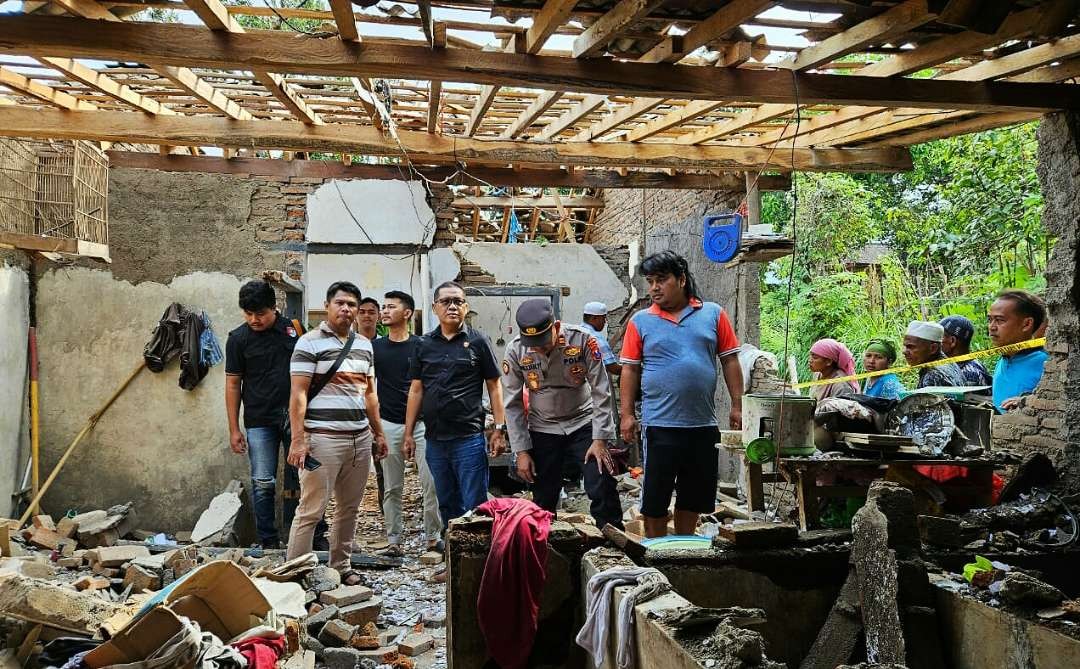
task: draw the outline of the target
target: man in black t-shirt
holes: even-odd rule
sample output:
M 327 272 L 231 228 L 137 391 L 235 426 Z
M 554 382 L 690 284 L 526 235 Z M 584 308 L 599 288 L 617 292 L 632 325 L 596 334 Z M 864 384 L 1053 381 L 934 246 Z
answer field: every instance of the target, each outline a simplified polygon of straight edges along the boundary
M 389 328 L 389 335 L 373 340 L 377 386 L 381 417 L 389 451 L 382 463 L 385 487 L 382 498 L 389 546 L 384 552 L 389 555 L 401 555 L 404 525 L 402 514 L 402 494 L 405 470 L 405 460 L 415 457 L 422 491 L 424 531 L 428 550 L 439 548 L 442 525 L 433 480 L 426 461 L 425 427 L 421 422 L 417 424 L 412 434 L 415 445 L 415 453 L 406 453 L 404 447 L 406 408 L 410 383 L 409 366 L 420 337 L 409 333 L 409 323 L 414 313 L 415 303 L 411 295 L 400 291 L 392 291 L 385 294 L 381 312 L 381 322 Z
M 296 342 L 301 333 L 297 331 L 298 324 L 283 317 L 276 309 L 276 296 L 270 284 L 262 280 L 253 280 L 243 285 L 239 292 L 239 305 L 244 314 L 245 323 L 230 332 L 226 344 L 226 378 L 225 397 L 231 449 L 238 454 L 248 454 L 252 469 L 251 492 L 257 533 L 262 547 L 275 548 L 280 545 L 276 522 L 275 498 L 279 448 L 283 445 L 287 449 L 291 439 L 288 420 L 288 407 L 290 388 L 290 359 Z M 299 478 L 295 468 L 286 464 L 283 485 L 283 524 L 287 528 L 291 525 L 299 498 Z M 326 528 L 323 522 L 320 532 L 317 528 L 317 537 L 324 537 Z M 244 409 L 243 430 L 240 425 L 240 404 Z

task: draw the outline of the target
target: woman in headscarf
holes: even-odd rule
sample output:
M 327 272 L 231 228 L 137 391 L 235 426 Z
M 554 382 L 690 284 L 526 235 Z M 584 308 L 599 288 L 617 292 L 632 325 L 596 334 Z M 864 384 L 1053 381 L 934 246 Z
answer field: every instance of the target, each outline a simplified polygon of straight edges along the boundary
M 855 361 L 850 351 L 845 345 L 834 339 L 827 338 L 819 340 L 812 345 L 809 356 L 809 366 L 811 371 L 815 373 L 815 380 L 838 378 L 855 374 Z M 824 385 L 814 386 L 811 391 L 814 397 L 818 400 L 855 394 L 859 392 L 859 387 L 855 381 L 845 381 Z
M 867 345 L 863 356 L 864 371 L 870 372 L 888 369 L 895 361 L 897 357 L 897 350 L 893 343 L 884 339 L 872 339 Z M 900 393 L 906 389 L 896 374 L 889 373 L 883 375 L 866 379 L 862 392 L 867 396 L 895 400 L 900 399 Z

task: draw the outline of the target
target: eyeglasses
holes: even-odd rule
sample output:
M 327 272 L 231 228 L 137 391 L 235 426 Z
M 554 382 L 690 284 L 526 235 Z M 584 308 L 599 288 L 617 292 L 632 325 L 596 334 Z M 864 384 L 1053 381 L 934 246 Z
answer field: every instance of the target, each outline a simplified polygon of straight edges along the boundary
M 460 307 L 466 304 L 466 300 L 462 298 L 440 298 L 436 303 L 444 307 L 448 307 L 452 305 L 458 307 Z

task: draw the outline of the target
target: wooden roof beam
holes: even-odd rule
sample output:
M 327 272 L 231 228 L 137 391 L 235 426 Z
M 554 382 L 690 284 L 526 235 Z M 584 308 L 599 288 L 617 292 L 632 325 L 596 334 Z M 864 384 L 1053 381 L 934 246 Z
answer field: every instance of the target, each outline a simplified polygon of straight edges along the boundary
M 65 92 L 41 83 L 9 69 L 0 67 L 0 84 L 10 89 L 32 97 L 61 109 L 70 110 L 97 110 L 97 106 L 93 104 L 79 99 Z
M 201 100 L 215 110 L 235 119 L 246 120 L 253 118 L 247 111 L 186 67 L 150 64 L 152 69 L 178 87 Z M 71 14 L 79 17 L 114 23 L 122 23 L 121 19 L 94 0 L 53 0 Z M 68 54 L 59 53 L 51 55 L 60 58 L 67 58 Z
M 1044 5 L 1012 14 L 994 36 L 969 32 L 938 39 L 906 52 L 862 68 L 856 76 L 878 78 L 899 76 L 964 55 L 980 48 L 985 48 L 1025 34 L 1045 18 L 1045 6 L 1073 0 L 1052 0 Z M 680 143 L 697 144 L 738 132 L 747 128 L 794 112 L 796 107 L 789 105 L 762 105 L 747 119 L 736 119 L 691 133 L 678 139 Z M 861 110 L 843 109 L 835 113 L 843 116 L 824 115 L 795 124 L 788 124 L 785 128 L 739 141 L 747 145 L 761 146 L 783 140 L 797 132 L 801 133 L 834 126 L 840 122 L 859 118 L 874 112 L 866 105 Z M 888 34 L 889 26 L 879 22 L 874 24 L 882 34 Z M 844 48 L 845 41 L 834 42 L 834 47 Z M 866 31 L 859 30 L 859 39 L 865 39 Z M 816 55 L 819 59 L 827 54 L 819 51 Z M 858 30 L 861 23 L 850 30 Z M 806 62 L 817 62 L 816 58 Z M 840 37 L 850 31 L 835 36 Z M 909 22 L 917 20 L 914 16 Z
M 742 174 L 733 172 L 709 173 L 694 173 L 680 172 L 673 176 L 661 171 L 641 171 L 584 169 L 571 171 L 560 169 L 486 167 L 481 165 L 469 166 L 469 174 L 457 172 L 457 167 L 426 167 L 421 165 L 416 168 L 426 177 L 435 181 L 449 180 L 452 185 L 480 186 L 489 183 L 501 186 L 599 188 L 609 189 L 642 188 L 736 190 L 745 186 Z M 329 161 L 263 159 L 240 157 L 226 158 L 207 156 L 160 159 L 155 154 L 116 150 L 108 152 L 112 166 L 170 171 L 301 177 L 342 178 L 396 180 L 401 178 L 400 168 L 392 165 L 353 164 L 345 166 Z M 758 182 L 759 190 L 785 191 L 790 189 L 790 178 L 776 175 L 760 175 Z
M 298 93 L 285 81 L 283 76 L 258 67 L 250 69 L 257 80 L 287 109 L 302 122 L 312 124 L 321 124 L 322 120 L 307 105 Z M 184 0 L 185 4 L 200 17 L 206 26 L 212 30 L 233 33 L 246 33 L 246 31 L 219 0 Z
M 328 0 L 334 17 L 335 22 L 338 28 L 339 36 L 342 40 L 357 42 L 361 41 L 355 18 L 353 11 L 351 0 Z
M 664 62 L 672 63 L 680 60 L 688 54 L 713 41 L 722 38 L 736 28 L 779 3 L 768 0 L 732 0 L 706 19 L 696 24 L 684 35 L 675 38 L 670 36 L 640 58 L 641 62 L 655 63 Z
M 917 27 L 934 20 L 937 16 L 933 3 L 928 0 L 907 0 L 873 18 L 863 21 L 844 31 L 802 50 L 792 59 L 787 60 L 781 65 L 797 71 L 813 69 L 834 59 L 852 53 L 869 44 L 886 42 L 896 36 L 904 34 Z
M 505 207 L 524 208 L 528 207 L 547 208 L 557 208 L 561 205 L 573 209 L 601 208 L 605 205 L 602 198 L 585 196 L 560 198 L 558 202 L 554 196 L 540 197 L 528 197 L 524 196 L 508 197 L 475 197 L 464 196 L 453 199 L 451 207 L 461 209 L 471 209 L 475 207 Z
M 574 40 L 571 54 L 576 58 L 586 58 L 601 55 L 610 42 L 618 37 L 635 23 L 646 16 L 666 1 L 664 0 L 627 0 L 617 3 L 605 14 L 599 18 Z
M 532 54 L 538 54 L 546 41 L 562 24 L 566 22 L 574 8 L 577 0 L 546 0 L 540 12 L 533 17 L 533 21 L 525 36 L 524 47 L 525 53 Z
M 400 78 L 457 80 L 483 84 L 527 86 L 548 90 L 572 90 L 596 95 L 646 95 L 653 97 L 787 104 L 816 104 L 969 109 L 978 110 L 1041 111 L 1080 107 L 1080 88 L 1063 85 L 943 81 L 897 78 L 884 87 L 871 77 L 798 73 L 798 95 L 788 72 L 614 62 L 604 59 L 578 59 L 456 49 L 432 50 L 426 45 L 373 44 L 355 45 L 336 40 L 305 40 L 303 51 L 295 48 L 296 37 L 272 31 L 242 34 L 211 33 L 197 27 L 178 24 L 145 24 L 111 23 L 44 16 L 0 15 L 0 53 L 40 57 L 66 57 L 146 61 L 232 70 L 256 68 L 337 76 L 384 76 Z
M 136 92 L 128 86 L 117 81 L 72 59 L 56 58 L 43 58 L 39 62 L 61 73 L 68 78 L 78 81 L 117 100 L 125 103 L 137 109 L 154 114 L 171 114 L 176 113 L 154 99 Z
M 438 79 L 429 80 L 427 119 L 427 129 L 429 133 L 439 132 L 439 122 L 442 97 L 443 81 Z M 442 22 L 437 22 L 432 26 L 433 34 L 432 40 L 434 49 L 445 49 L 447 41 L 447 25 Z
M 558 136 L 565 130 L 607 102 L 607 96 L 594 94 L 588 96 L 569 110 L 546 126 L 534 138 L 541 141 L 549 141 Z
M 969 134 L 1031 121 L 1039 119 L 1042 115 L 1031 113 L 1017 112 L 1013 113 L 1000 113 L 980 115 L 953 123 L 885 139 L 865 145 L 869 147 L 908 146 L 964 134 Z
M 563 96 L 563 91 L 544 91 L 513 121 L 507 127 L 500 136 L 501 139 L 514 139 L 520 135 L 556 103 Z
M 592 124 L 589 128 L 583 130 L 573 137 L 570 141 L 591 141 L 609 132 L 620 125 L 649 112 L 666 102 L 665 98 L 638 97 L 630 104 L 624 106 Z
M 624 138 L 628 141 L 635 142 L 643 140 L 716 110 L 727 105 L 722 101 L 692 101 L 687 104 L 630 131 Z
M 927 115 L 923 109 L 905 108 L 891 110 L 878 107 L 853 106 L 813 119 L 804 132 L 800 131 L 797 146 L 826 146 L 865 140 L 880 134 L 891 134 L 900 129 L 913 129 L 920 126 L 941 124 L 943 113 L 949 113 L 952 118 L 968 116 L 971 112 L 935 112 Z M 1080 35 L 1072 35 L 1053 42 L 1046 43 L 992 60 L 983 61 L 963 69 L 947 73 L 936 79 L 944 81 L 983 81 L 1016 76 L 1050 63 L 1067 59 L 1080 54 Z M 781 132 L 769 134 L 773 142 L 790 138 L 791 132 Z M 1059 81 L 1069 78 L 1069 71 L 1061 71 Z M 903 124 L 901 128 L 893 127 L 898 123 Z
M 687 147 L 668 144 L 510 142 L 445 137 L 424 132 L 399 130 L 397 141 L 370 127 L 336 124 L 332 126 L 304 124 L 292 121 L 242 121 L 204 116 L 155 116 L 115 111 L 63 111 L 14 107 L 0 108 L 0 136 L 11 136 L 197 146 L 212 146 L 292 151 L 349 152 L 358 155 L 401 156 L 402 145 L 414 162 L 435 161 L 464 161 L 505 165 L 518 162 L 565 166 L 633 166 L 659 168 L 727 170 L 767 169 L 772 170 L 895 171 L 911 169 L 911 156 L 905 151 L 843 149 L 778 151 L 740 147 Z

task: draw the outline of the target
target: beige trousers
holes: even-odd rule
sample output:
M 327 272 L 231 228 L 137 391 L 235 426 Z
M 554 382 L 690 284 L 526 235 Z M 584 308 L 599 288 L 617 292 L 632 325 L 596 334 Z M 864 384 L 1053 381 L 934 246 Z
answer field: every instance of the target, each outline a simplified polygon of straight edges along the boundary
M 349 569 L 359 507 L 362 501 L 370 469 L 372 438 L 370 429 L 358 434 L 348 433 L 327 434 L 321 433 L 309 433 L 310 455 L 322 464 L 315 470 L 299 469 L 300 499 L 288 540 L 287 560 L 311 552 L 316 524 L 322 517 L 332 493 L 335 500 L 335 510 L 329 540 L 330 547 L 329 566 L 339 570 Z

